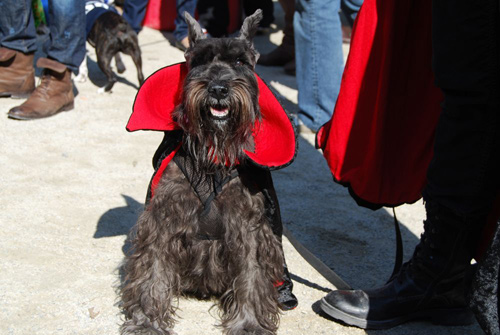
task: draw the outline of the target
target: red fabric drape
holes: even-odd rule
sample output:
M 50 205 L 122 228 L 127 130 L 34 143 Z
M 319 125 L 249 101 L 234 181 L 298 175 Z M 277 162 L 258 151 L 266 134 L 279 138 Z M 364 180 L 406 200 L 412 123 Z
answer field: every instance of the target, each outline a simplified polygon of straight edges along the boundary
M 394 206 L 404 203 L 412 203 L 419 199 L 426 180 L 426 171 L 431 159 L 434 134 L 440 110 L 441 92 L 434 84 L 431 63 L 431 0 L 365 0 L 354 25 L 350 51 L 341 84 L 341 88 L 332 119 L 321 128 L 317 135 L 317 146 L 322 149 L 335 180 L 348 187 L 359 204 L 375 209 L 381 206 Z

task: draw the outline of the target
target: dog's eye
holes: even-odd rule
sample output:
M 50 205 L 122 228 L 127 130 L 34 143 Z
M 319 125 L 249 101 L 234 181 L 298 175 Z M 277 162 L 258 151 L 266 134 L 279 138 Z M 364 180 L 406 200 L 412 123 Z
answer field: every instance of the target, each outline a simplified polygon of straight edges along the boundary
M 235 64 L 235 65 L 239 66 L 244 65 L 244 62 L 240 59 L 236 59 Z

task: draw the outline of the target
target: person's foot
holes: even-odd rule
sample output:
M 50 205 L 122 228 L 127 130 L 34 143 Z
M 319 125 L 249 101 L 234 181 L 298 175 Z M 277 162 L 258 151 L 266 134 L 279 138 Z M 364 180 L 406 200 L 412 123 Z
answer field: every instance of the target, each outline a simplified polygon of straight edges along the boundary
M 352 29 L 350 26 L 346 25 L 342 25 L 342 35 L 343 43 L 346 44 L 350 44 L 351 39 Z
M 265 66 L 282 66 L 295 59 L 295 54 L 293 46 L 287 46 L 282 44 L 276 48 L 272 51 L 266 54 L 261 55 L 258 60 L 257 64 Z
M 42 75 L 41 82 L 26 101 L 22 105 L 12 108 L 8 113 L 9 118 L 20 120 L 27 120 L 43 118 L 51 116 L 63 111 L 68 111 L 74 108 L 74 101 L 73 86 L 71 80 L 71 71 L 65 65 L 53 60 L 45 58 L 40 58 L 37 63 L 37 66 L 44 69 Z
M 34 53 L 25 54 L 21 52 L 10 49 L 4 47 L 0 47 L 0 97 L 27 98 L 32 93 L 35 88 L 35 73 L 33 65 Z
M 412 278 L 408 271 L 402 271 L 399 276 L 382 287 L 377 289 L 367 290 L 341 290 L 333 291 L 320 300 L 320 306 L 321 310 L 334 319 L 341 321 L 346 324 L 364 329 L 387 329 L 412 320 L 423 320 L 442 325 L 471 325 L 476 319 L 464 300 L 465 292 L 462 286 L 450 288 L 445 292 L 433 293 L 426 287 L 419 287 Z
M 317 132 L 318 131 L 310 128 L 297 116 L 296 127 L 298 133 L 301 134 L 316 134 Z
M 256 35 L 266 35 L 270 34 L 271 30 L 271 28 L 270 24 L 266 24 L 262 25 L 259 25 L 258 29 L 257 27 Z
M 185 52 L 189 47 L 189 40 L 187 36 L 186 37 L 179 41 L 176 41 L 175 46 L 180 50 Z
M 475 317 L 468 305 L 467 296 L 470 286 L 471 258 L 476 249 L 479 235 L 486 220 L 486 215 L 470 216 L 463 216 L 427 199 L 426 206 L 427 218 L 424 222 L 424 231 L 411 259 L 382 287 L 369 290 L 339 290 L 331 292 L 321 300 L 320 307 L 329 316 L 350 325 L 366 329 L 387 329 L 412 320 L 422 320 L 444 325 L 468 325 L 475 322 Z

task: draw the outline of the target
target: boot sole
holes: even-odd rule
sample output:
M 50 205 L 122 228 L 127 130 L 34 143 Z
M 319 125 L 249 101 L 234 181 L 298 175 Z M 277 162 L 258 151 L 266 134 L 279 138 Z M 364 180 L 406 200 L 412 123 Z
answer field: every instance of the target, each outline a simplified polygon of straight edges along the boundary
M 388 329 L 407 322 L 416 320 L 423 321 L 429 321 L 437 325 L 452 326 L 465 326 L 473 324 L 475 321 L 475 317 L 471 310 L 467 308 L 443 309 L 426 310 L 414 312 L 406 315 L 391 319 L 383 320 L 369 320 L 353 316 L 342 311 L 332 306 L 323 298 L 320 302 L 320 307 L 327 315 L 348 325 L 364 329 L 372 329 L 377 330 Z
M 4 92 L 0 93 L 0 97 L 9 97 L 15 99 L 25 99 L 29 97 L 31 95 L 32 91 L 28 91 L 30 92 Z
M 21 120 L 33 120 L 37 119 L 46 118 L 57 114 L 61 112 L 68 111 L 74 109 L 74 102 L 72 102 L 60 108 L 59 110 L 52 114 L 41 117 L 30 117 L 18 115 L 14 115 L 8 114 L 8 117 L 12 119 Z

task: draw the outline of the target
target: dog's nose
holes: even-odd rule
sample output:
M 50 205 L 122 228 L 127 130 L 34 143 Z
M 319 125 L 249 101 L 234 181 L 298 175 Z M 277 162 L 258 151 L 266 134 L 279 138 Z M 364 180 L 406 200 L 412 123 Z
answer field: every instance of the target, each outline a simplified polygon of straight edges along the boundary
M 228 89 L 226 86 L 217 84 L 213 84 L 215 85 L 211 85 L 208 90 L 211 95 L 218 99 L 223 99 L 227 97 L 228 95 Z

